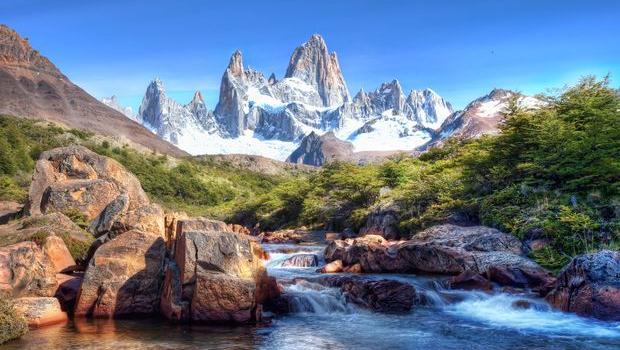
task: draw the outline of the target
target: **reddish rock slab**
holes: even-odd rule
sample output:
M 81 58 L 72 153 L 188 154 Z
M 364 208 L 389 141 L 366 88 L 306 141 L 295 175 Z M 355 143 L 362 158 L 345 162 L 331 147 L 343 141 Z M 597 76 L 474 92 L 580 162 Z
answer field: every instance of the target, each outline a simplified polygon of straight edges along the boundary
M 67 313 L 61 310 L 60 304 L 56 298 L 52 297 L 24 297 L 20 298 L 14 299 L 14 308 L 26 318 L 29 328 L 38 328 L 55 324 L 66 322 L 68 319 Z

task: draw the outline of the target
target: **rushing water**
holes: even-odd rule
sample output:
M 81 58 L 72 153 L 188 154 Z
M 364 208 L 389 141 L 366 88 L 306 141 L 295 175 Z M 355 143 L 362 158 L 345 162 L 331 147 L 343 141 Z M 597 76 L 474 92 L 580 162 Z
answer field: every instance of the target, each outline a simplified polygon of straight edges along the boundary
M 522 349 L 620 349 L 620 323 L 603 322 L 554 311 L 541 299 L 531 295 L 492 294 L 443 289 L 443 279 L 408 275 L 363 275 L 369 279 L 390 278 L 412 284 L 429 302 L 429 306 L 415 306 L 411 312 L 403 315 L 389 315 L 371 312 L 347 303 L 338 289 L 325 287 L 318 284 L 293 278 L 316 278 L 315 268 L 281 268 L 282 261 L 295 254 L 294 250 L 320 254 L 322 247 L 304 247 L 280 245 L 265 245 L 272 258 L 266 263 L 269 273 L 285 283 L 286 293 L 293 295 L 292 314 L 274 318 L 271 326 L 217 327 L 175 325 L 163 320 L 80 321 L 33 331 L 23 338 L 0 347 L 0 349 L 179 349 Z M 525 309 L 512 305 L 516 300 L 526 300 L 533 306 Z

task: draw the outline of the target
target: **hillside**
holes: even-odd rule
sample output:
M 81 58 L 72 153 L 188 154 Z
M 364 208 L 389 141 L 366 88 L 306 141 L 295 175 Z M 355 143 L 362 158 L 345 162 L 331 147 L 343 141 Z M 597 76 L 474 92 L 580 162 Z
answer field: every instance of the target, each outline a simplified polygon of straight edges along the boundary
M 30 46 L 27 40 L 20 37 L 18 33 L 4 25 L 0 25 L 0 114 L 46 120 L 72 128 L 77 128 L 112 137 L 123 143 L 129 143 L 136 147 L 141 147 L 172 156 L 183 156 L 187 154 L 175 146 L 159 138 L 141 125 L 129 119 L 119 112 L 105 105 L 71 82 L 52 62 Z
M 304 176 L 311 168 L 289 164 L 268 159 L 255 159 L 245 156 L 221 156 L 172 158 L 138 150 L 116 143 L 113 139 L 76 129 L 67 129 L 51 123 L 0 115 L 0 201 L 24 202 L 27 197 L 27 192 L 35 162 L 41 152 L 57 147 L 78 144 L 85 146 L 98 153 L 115 159 L 125 166 L 139 178 L 145 190 L 154 201 L 162 205 L 169 211 L 184 211 L 190 214 L 203 215 L 225 218 L 234 208 L 251 199 L 266 193 L 279 183 L 293 176 Z

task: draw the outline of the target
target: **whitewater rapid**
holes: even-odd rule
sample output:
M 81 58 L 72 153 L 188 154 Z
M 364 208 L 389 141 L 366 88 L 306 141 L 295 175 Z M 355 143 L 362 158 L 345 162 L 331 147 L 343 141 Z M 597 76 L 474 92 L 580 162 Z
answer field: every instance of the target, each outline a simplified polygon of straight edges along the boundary
M 300 252 L 317 254 L 320 262 L 324 263 L 322 246 L 264 245 L 271 257 L 266 263 L 269 273 L 283 283 L 285 292 L 293 296 L 291 306 L 292 314 L 275 318 L 273 330 L 269 331 L 270 336 L 280 348 L 295 349 L 315 349 L 323 348 L 348 349 L 362 347 L 368 349 L 376 348 L 405 349 L 413 348 L 464 349 L 545 348 L 554 349 L 620 349 L 620 322 L 603 322 L 553 310 L 544 300 L 532 294 L 511 294 L 499 291 L 488 293 L 476 291 L 451 290 L 446 288 L 445 278 L 412 275 L 376 274 L 360 275 L 368 279 L 392 279 L 411 284 L 427 301 L 424 306 L 414 306 L 411 312 L 403 315 L 389 315 L 372 312 L 348 303 L 338 288 L 325 287 L 319 284 L 306 281 L 319 277 L 316 268 L 282 267 L 282 262 Z M 518 303 L 527 303 L 529 307 L 520 307 Z

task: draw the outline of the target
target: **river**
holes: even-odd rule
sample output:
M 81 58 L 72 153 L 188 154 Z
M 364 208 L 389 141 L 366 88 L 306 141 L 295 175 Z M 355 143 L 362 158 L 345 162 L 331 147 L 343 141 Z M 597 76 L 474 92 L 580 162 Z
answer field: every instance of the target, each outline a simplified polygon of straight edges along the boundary
M 543 300 L 532 295 L 514 295 L 500 292 L 490 293 L 451 290 L 444 288 L 443 278 L 408 275 L 362 275 L 369 279 L 389 278 L 412 284 L 429 301 L 427 306 L 415 306 L 410 313 L 399 315 L 374 313 L 349 304 L 338 290 L 302 281 L 294 284 L 293 278 L 316 278 L 315 268 L 282 268 L 281 262 L 296 253 L 280 253 L 284 245 L 264 245 L 271 257 L 266 263 L 269 273 L 285 284 L 286 292 L 294 295 L 291 307 L 295 310 L 288 315 L 275 317 L 269 326 L 217 327 L 172 324 L 165 320 L 80 320 L 32 331 L 21 339 L 4 345 L 0 349 L 208 349 L 457 349 L 620 349 L 620 323 L 598 321 L 552 310 Z M 322 255 L 323 246 L 290 246 L 286 247 Z M 526 309 L 513 306 L 516 300 L 526 300 L 533 306 Z

